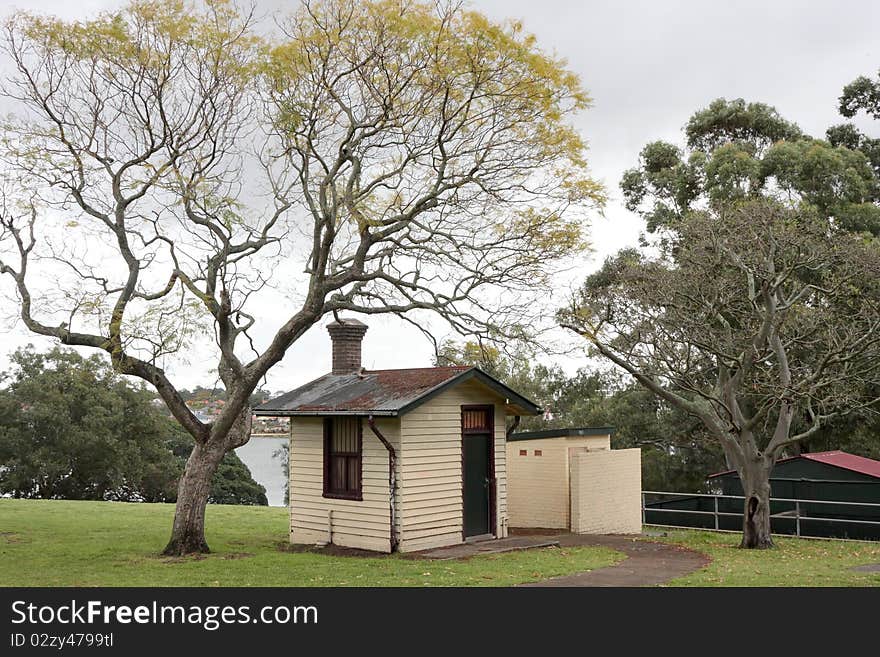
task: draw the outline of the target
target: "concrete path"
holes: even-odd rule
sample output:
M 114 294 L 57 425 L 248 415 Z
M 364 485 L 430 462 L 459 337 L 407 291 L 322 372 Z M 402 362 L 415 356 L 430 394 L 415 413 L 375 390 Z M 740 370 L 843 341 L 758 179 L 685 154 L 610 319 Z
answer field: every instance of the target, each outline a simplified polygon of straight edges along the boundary
M 561 546 L 603 546 L 625 553 L 628 557 L 617 564 L 584 573 L 554 578 L 522 586 L 563 587 L 639 587 L 656 586 L 700 569 L 711 561 L 706 555 L 679 546 L 647 541 L 620 535 L 582 535 L 562 534 L 554 537 Z

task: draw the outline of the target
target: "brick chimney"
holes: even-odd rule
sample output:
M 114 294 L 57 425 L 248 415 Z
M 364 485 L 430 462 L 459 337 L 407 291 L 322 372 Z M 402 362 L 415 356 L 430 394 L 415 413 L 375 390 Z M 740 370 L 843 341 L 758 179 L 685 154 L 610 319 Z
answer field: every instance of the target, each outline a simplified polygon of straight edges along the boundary
M 332 322 L 326 326 L 332 341 L 332 374 L 351 374 L 359 372 L 361 368 L 361 345 L 364 335 L 368 329 L 367 325 L 355 319 L 350 318 Z

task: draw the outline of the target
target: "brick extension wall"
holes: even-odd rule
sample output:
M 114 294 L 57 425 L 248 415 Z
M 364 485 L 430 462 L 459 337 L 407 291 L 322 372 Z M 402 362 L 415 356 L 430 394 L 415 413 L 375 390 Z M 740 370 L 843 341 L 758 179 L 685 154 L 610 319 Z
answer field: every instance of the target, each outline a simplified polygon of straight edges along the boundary
M 507 445 L 508 480 L 508 506 L 510 526 L 520 528 L 568 529 L 570 496 L 569 489 L 569 448 L 587 448 L 591 450 L 610 450 L 610 435 L 604 435 L 559 437 L 539 439 L 509 441 Z
M 641 532 L 641 452 L 638 448 L 601 451 L 588 451 L 574 448 L 570 455 L 571 532 L 595 534 L 607 533 L 628 534 Z
M 520 528 L 568 529 L 569 524 L 569 498 L 567 453 L 568 444 L 565 438 L 508 442 L 508 509 L 510 526 Z M 537 457 L 536 452 L 542 453 Z

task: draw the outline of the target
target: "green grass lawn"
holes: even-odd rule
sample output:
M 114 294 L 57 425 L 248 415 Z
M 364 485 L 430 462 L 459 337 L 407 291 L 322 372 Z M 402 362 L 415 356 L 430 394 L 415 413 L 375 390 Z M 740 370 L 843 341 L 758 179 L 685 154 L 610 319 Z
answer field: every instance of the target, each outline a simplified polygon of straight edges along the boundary
M 546 548 L 452 561 L 435 561 L 384 554 L 375 557 L 333 556 L 316 552 L 293 552 L 286 550 L 287 513 L 285 508 L 208 506 L 208 541 L 214 552 L 201 558 L 169 559 L 158 556 L 170 533 L 173 505 L 56 501 L 0 500 L 0 586 L 504 586 L 590 570 L 619 562 L 624 555 L 606 548 Z M 880 543 L 831 541 L 776 537 L 777 549 L 762 551 L 740 550 L 738 534 L 685 530 L 667 530 L 667 536 L 650 539 L 683 545 L 708 555 L 713 560 L 706 568 L 668 583 L 673 586 L 880 586 L 880 573 L 854 572 L 853 566 L 880 562 Z
M 0 586 L 504 586 L 584 571 L 612 564 L 621 559 L 621 554 L 605 548 L 547 548 L 476 557 L 460 561 L 431 561 L 398 556 L 342 557 L 310 552 L 284 552 L 287 534 L 287 509 L 209 505 L 207 515 L 207 539 L 213 553 L 199 558 L 170 559 L 157 556 L 168 540 L 173 512 L 173 505 L 61 501 L 0 500 Z
M 880 586 L 880 573 L 857 572 L 852 570 L 853 566 L 880 563 L 880 543 L 868 542 L 822 540 L 773 536 L 776 548 L 769 550 L 745 550 L 737 548 L 741 538 L 739 534 L 688 530 L 666 530 L 668 536 L 651 539 L 685 546 L 708 555 L 713 560 L 707 567 L 689 575 L 673 580 L 670 586 Z M 658 532 L 662 528 L 651 528 Z

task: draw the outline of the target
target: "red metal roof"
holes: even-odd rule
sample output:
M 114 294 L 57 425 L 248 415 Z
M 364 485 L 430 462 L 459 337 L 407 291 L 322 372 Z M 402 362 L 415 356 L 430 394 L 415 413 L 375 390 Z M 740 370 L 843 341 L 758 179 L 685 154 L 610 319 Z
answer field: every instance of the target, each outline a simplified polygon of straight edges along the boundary
M 833 451 L 801 454 L 803 458 L 835 466 L 863 474 L 880 478 L 880 461 L 852 454 L 838 450 Z
M 778 460 L 777 463 L 782 463 L 796 459 L 803 458 L 841 468 L 874 477 L 880 478 L 880 461 L 852 454 L 839 450 L 811 453 L 805 453 L 800 455 Z M 709 478 L 716 477 L 733 473 L 734 469 L 709 475 Z

